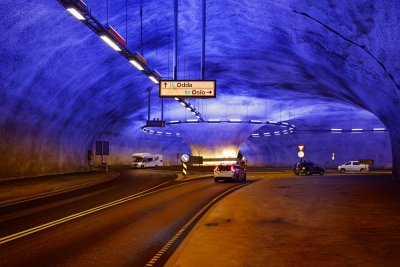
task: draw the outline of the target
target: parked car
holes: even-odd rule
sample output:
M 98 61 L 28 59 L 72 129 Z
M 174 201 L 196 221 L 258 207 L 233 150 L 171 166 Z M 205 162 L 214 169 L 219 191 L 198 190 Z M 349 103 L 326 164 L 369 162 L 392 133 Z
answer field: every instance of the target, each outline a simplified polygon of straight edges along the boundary
M 324 169 L 316 164 L 309 161 L 300 161 L 295 164 L 293 170 L 296 175 L 309 175 L 316 174 L 323 175 L 325 171 L 324 170 Z
M 338 171 L 341 172 L 351 171 L 355 172 L 359 172 L 368 171 L 369 169 L 369 164 L 364 164 L 358 161 L 349 161 L 339 166 L 338 167 Z
M 238 182 L 242 181 L 242 182 L 246 181 L 246 171 L 244 167 L 236 164 L 220 164 L 214 168 L 214 178 L 215 182 L 217 182 L 221 180 L 226 181 L 234 181 Z

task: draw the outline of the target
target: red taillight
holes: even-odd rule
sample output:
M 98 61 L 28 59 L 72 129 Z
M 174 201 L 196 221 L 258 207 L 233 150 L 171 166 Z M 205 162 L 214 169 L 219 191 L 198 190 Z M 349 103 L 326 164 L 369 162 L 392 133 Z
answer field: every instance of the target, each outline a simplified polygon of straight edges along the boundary
M 217 165 L 214 169 L 214 173 L 215 172 L 218 170 L 218 166 Z
M 234 172 L 235 171 L 234 166 L 231 166 L 230 169 L 230 171 Z

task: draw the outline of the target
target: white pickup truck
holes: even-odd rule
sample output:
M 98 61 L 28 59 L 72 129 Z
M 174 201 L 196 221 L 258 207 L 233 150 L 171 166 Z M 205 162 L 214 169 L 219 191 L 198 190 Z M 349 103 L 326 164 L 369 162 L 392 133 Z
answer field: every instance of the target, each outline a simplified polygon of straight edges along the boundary
M 359 172 L 368 171 L 369 169 L 369 165 L 367 164 L 363 164 L 358 161 L 349 161 L 342 165 L 338 166 L 338 171 L 341 172 L 348 172 L 346 171 L 353 172 Z

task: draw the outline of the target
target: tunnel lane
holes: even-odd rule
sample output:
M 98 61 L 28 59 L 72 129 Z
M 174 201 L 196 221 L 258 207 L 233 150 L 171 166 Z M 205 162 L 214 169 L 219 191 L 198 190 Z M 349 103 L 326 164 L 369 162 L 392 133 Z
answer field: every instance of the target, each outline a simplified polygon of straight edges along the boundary
M 0 245 L 0 252 L 3 256 L 0 261 L 1 266 L 23 266 L 30 265 L 53 266 L 89 265 L 104 266 L 121 266 L 125 265 L 144 266 L 188 221 L 213 199 L 223 192 L 239 185 L 234 183 L 221 183 L 215 184 L 212 179 L 204 179 L 182 183 L 177 182 L 164 172 L 156 172 L 137 170 L 124 170 L 114 186 L 67 199 L 61 199 L 55 202 L 0 215 L 1 236 L 6 243 Z

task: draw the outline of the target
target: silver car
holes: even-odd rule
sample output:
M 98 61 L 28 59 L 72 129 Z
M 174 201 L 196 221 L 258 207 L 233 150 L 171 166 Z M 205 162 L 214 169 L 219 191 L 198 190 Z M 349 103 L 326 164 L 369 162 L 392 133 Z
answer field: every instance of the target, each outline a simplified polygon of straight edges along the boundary
M 246 170 L 242 167 L 236 164 L 232 164 L 224 165 L 226 164 L 216 166 L 214 169 L 214 178 L 215 182 L 217 182 L 221 180 L 226 181 L 231 181 L 242 182 L 246 181 Z

